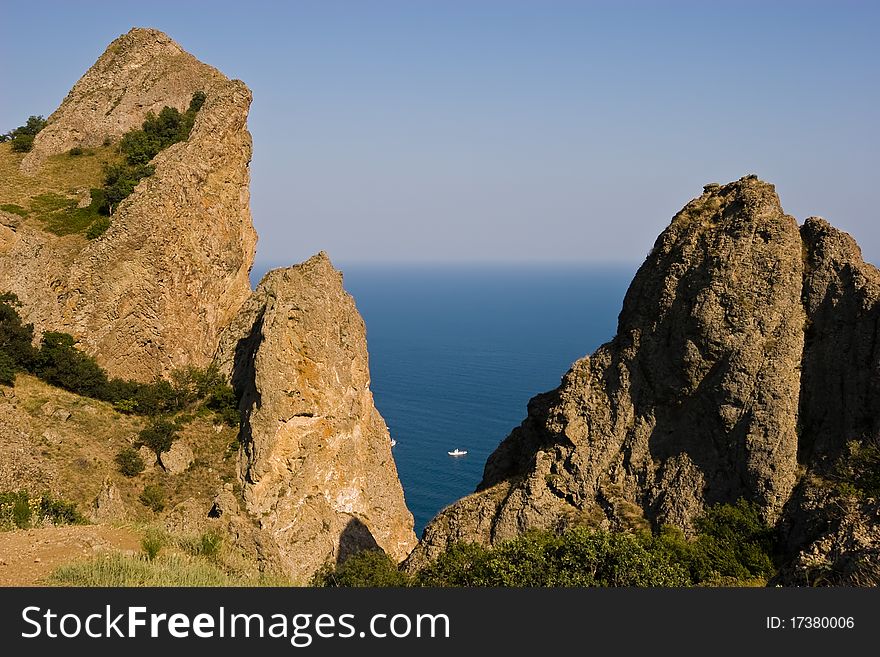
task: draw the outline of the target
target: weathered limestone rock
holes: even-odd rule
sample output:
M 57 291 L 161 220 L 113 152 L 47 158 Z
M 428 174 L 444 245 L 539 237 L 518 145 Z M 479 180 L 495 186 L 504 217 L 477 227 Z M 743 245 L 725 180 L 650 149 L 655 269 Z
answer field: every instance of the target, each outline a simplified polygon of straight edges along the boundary
M 138 453 L 143 461 L 146 469 L 148 469 L 158 465 L 158 460 L 155 451 L 145 446 L 142 446 L 137 449 Z
M 241 437 L 240 472 L 246 509 L 278 547 L 286 570 L 295 581 L 305 581 L 328 560 L 340 560 L 355 550 L 379 547 L 399 562 L 415 544 L 412 516 L 406 507 L 391 451 L 388 430 L 372 401 L 364 324 L 351 297 L 343 289 L 341 276 L 323 252 L 300 265 L 268 273 L 221 340 L 217 360 L 223 370 L 232 374 L 233 385 L 241 395 L 245 421 Z M 227 503 L 221 501 L 217 511 L 225 516 Z
M 89 519 L 95 523 L 118 522 L 124 521 L 128 515 L 120 493 L 118 489 L 109 477 L 105 477 L 102 486 L 101 490 L 95 500 L 89 515 Z
M 140 126 L 148 112 L 158 115 L 165 105 L 185 110 L 195 92 L 215 84 L 222 85 L 227 81 L 221 73 L 194 58 L 169 37 L 158 30 L 134 28 L 112 42 L 91 68 L 72 88 L 58 109 L 49 117 L 47 127 L 38 134 L 31 151 L 22 161 L 22 169 L 35 174 L 48 156 L 69 151 L 73 147 L 98 147 L 108 137 L 115 140 L 126 132 Z
M 185 110 L 195 90 L 208 94 L 188 140 L 168 147 L 153 159 L 154 170 L 114 212 L 108 232 L 92 242 L 79 235 L 59 237 L 44 231 L 41 226 L 6 215 L 0 233 L 0 290 L 15 292 L 23 302 L 22 315 L 39 332 L 50 330 L 69 332 L 113 376 L 149 380 L 184 364 L 207 366 L 216 350 L 220 330 L 229 323 L 250 292 L 248 276 L 257 242 L 249 211 L 249 165 L 252 141 L 245 125 L 252 94 L 241 81 L 228 81 L 222 74 L 192 57 L 165 35 L 154 30 L 135 29 L 113 42 L 101 58 L 78 82 L 35 140 L 34 149 L 21 164 L 24 170 L 38 177 L 44 158 L 77 145 L 93 146 L 141 124 L 149 111 L 157 112 L 166 105 Z
M 162 453 L 160 457 L 161 463 L 165 470 L 170 474 L 179 474 L 184 472 L 192 463 L 194 459 L 194 455 L 192 449 L 181 440 L 176 440 L 168 451 Z
M 832 227 L 823 218 L 810 217 L 801 228 L 805 259 L 803 301 L 807 312 L 799 410 L 799 458 L 806 471 L 788 504 L 780 526 L 787 554 L 795 555 L 780 576 L 780 583 L 794 585 L 824 584 L 870 586 L 880 585 L 880 507 L 874 498 L 855 500 L 839 491 L 841 461 L 847 456 L 849 442 L 871 448 L 880 444 L 880 271 L 863 261 L 859 247 L 849 235 Z
M 783 213 L 773 187 L 751 175 L 728 185 L 711 185 L 672 219 L 636 276 L 626 296 L 616 338 L 573 366 L 557 389 L 530 400 L 527 419 L 490 456 L 477 492 L 443 510 L 428 526 L 408 565 L 418 567 L 458 539 L 492 544 L 533 528 L 549 529 L 577 522 L 615 529 L 637 528 L 649 523 L 673 523 L 687 530 L 708 504 L 745 498 L 758 503 L 768 521 L 776 521 L 797 480 L 797 420 L 805 311 L 800 299 L 804 273 L 800 234 L 795 220 Z

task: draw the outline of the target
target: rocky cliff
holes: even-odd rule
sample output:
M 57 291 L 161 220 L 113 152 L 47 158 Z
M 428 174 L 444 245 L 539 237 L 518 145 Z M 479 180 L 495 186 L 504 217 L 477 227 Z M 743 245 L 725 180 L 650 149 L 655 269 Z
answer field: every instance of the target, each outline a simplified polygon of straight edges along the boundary
M 245 123 L 252 95 L 241 81 L 232 81 L 182 50 L 173 40 L 156 30 L 134 29 L 114 41 L 91 69 L 79 80 L 35 140 L 34 148 L 21 163 L 22 171 L 39 178 L 48 159 L 75 146 L 96 146 L 142 124 L 148 112 L 157 112 L 167 105 L 184 111 L 196 90 L 207 94 L 188 140 L 170 146 L 154 158 L 155 173 L 142 181 L 114 213 L 109 231 L 91 242 L 80 235 L 54 236 L 38 223 L 3 214 L 0 229 L 0 290 L 15 292 L 24 304 L 22 315 L 39 331 L 56 330 L 74 334 L 83 349 L 95 356 L 111 375 L 147 380 L 184 364 L 207 365 L 216 351 L 220 329 L 230 322 L 250 292 L 248 273 L 252 265 L 256 241 L 249 210 L 249 170 L 251 139 Z
M 526 418 L 488 459 L 478 491 L 443 510 L 428 526 L 408 565 L 418 567 L 458 540 L 493 544 L 533 528 L 551 529 L 577 523 L 622 530 L 672 523 L 688 531 L 707 505 L 744 498 L 756 503 L 767 520 L 787 529 L 789 555 L 824 541 L 839 546 L 841 525 L 857 526 L 869 511 L 856 511 L 848 520 L 825 513 L 832 499 L 827 478 L 850 440 L 869 441 L 878 437 L 880 358 L 877 353 L 878 271 L 863 262 L 854 241 L 820 219 L 809 219 L 802 229 L 783 212 L 773 186 L 749 176 L 728 185 L 710 185 L 673 218 L 633 280 L 625 299 L 615 339 L 574 364 L 557 389 L 531 399 Z M 876 558 L 877 544 L 863 537 L 860 545 Z M 824 546 L 819 561 L 834 550 Z
M 300 265 L 268 273 L 222 337 L 217 360 L 223 370 L 230 374 L 244 410 L 239 469 L 246 509 L 278 546 L 286 571 L 296 581 L 305 581 L 325 562 L 344 559 L 352 551 L 378 547 L 400 562 L 415 544 L 412 516 L 406 507 L 391 450 L 389 432 L 372 399 L 364 323 L 342 285 L 342 277 L 323 252 Z

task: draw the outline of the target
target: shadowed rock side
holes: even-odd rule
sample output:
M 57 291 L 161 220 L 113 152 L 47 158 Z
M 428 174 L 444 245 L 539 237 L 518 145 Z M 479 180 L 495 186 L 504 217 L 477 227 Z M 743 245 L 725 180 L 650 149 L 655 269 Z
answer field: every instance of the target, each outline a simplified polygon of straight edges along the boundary
M 400 562 L 415 545 L 412 516 L 406 507 L 391 450 L 388 429 L 374 405 L 371 395 L 365 327 L 352 299 L 342 287 L 342 277 L 323 252 L 300 265 L 269 272 L 222 337 L 217 359 L 222 370 L 230 374 L 241 400 L 244 415 L 239 469 L 246 509 L 278 545 L 286 570 L 297 581 L 306 581 L 321 565 L 357 550 L 378 547 Z
M 526 420 L 490 455 L 478 491 L 445 509 L 430 523 L 407 565 L 418 567 L 458 540 L 493 544 L 532 528 L 549 529 L 580 522 L 611 529 L 629 529 L 670 522 L 688 530 L 707 505 L 744 497 L 757 503 L 769 521 L 777 520 L 797 480 L 797 420 L 805 315 L 800 296 L 804 271 L 801 240 L 796 221 L 783 213 L 773 186 L 750 176 L 725 186 L 711 185 L 674 217 L 637 274 L 625 298 L 615 339 L 574 364 L 557 389 L 531 399 Z
M 155 169 L 115 211 L 108 232 L 92 242 L 78 235 L 55 236 L 28 222 L 0 231 L 0 290 L 10 290 L 22 299 L 24 320 L 34 323 L 36 331 L 57 330 L 72 333 L 112 376 L 147 380 L 185 364 L 207 366 L 217 348 L 219 333 L 251 293 L 248 278 L 257 242 L 249 211 L 249 171 L 252 140 L 245 124 L 252 94 L 241 81 L 230 81 L 213 68 L 197 61 L 166 36 L 154 30 L 134 29 L 115 41 L 75 86 L 36 140 L 22 167 L 37 176 L 43 159 L 77 145 L 93 145 L 141 124 L 149 111 L 158 112 L 165 104 L 185 111 L 195 90 L 208 94 L 188 140 L 166 148 L 152 161 Z
M 880 586 L 880 505 L 876 499 L 843 497 L 839 493 L 839 465 L 851 441 L 880 447 L 880 271 L 863 261 L 860 250 L 853 238 L 819 218 L 809 218 L 801 229 L 806 255 L 803 301 L 807 314 L 801 384 L 799 458 L 807 470 L 788 504 L 781 526 L 787 552 L 795 556 L 782 573 L 781 583 L 802 585 L 820 583 Z

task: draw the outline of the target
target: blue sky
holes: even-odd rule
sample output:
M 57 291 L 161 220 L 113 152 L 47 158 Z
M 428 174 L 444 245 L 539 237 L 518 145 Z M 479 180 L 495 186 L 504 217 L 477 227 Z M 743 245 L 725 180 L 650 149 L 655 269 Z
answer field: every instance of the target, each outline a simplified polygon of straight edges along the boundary
M 3 1 L 4 38 L 0 42 L 0 130 L 12 129 L 32 113 L 49 114 L 110 41 L 134 26 L 160 28 L 200 59 L 247 83 L 255 94 L 249 124 L 253 136 L 252 209 L 260 240 L 257 259 L 282 265 L 297 262 L 324 248 L 337 263 L 378 262 L 640 262 L 673 214 L 708 182 L 725 182 L 753 172 L 776 185 L 785 209 L 800 220 L 815 213 L 855 235 L 869 261 L 880 262 L 880 224 L 877 220 L 880 76 L 880 2 L 568 2 L 548 0 L 297 2 L 58 2 L 50 0 L 34 5 Z

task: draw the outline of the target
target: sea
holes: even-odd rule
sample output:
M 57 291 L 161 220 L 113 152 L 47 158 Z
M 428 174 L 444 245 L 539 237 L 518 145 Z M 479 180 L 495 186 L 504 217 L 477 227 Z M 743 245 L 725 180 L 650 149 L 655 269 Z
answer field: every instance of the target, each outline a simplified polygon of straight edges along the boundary
M 613 337 L 625 292 L 637 266 L 509 265 L 477 266 L 437 265 L 366 265 L 336 266 L 343 271 L 345 288 L 354 298 L 366 324 L 372 388 L 376 405 L 385 419 L 396 444 L 392 449 L 408 507 L 414 515 L 417 536 L 441 508 L 474 491 L 482 476 L 485 460 L 526 414 L 528 400 L 536 394 L 555 388 L 572 363 Z M 251 275 L 254 286 L 271 266 L 257 263 Z M 447 453 L 456 449 L 468 451 L 465 456 L 453 457 Z

